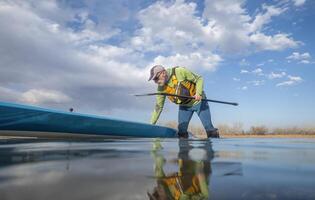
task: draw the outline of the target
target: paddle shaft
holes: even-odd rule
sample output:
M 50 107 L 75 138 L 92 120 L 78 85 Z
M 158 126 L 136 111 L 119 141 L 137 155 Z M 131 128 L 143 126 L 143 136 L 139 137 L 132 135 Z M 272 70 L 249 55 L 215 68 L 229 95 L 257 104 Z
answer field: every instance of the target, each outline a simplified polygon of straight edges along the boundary
M 195 99 L 195 97 L 189 96 L 180 95 L 165 93 L 149 93 L 145 94 L 139 94 L 134 96 L 150 96 L 159 95 L 170 96 L 182 98 Z M 206 101 L 211 102 L 218 103 L 231 105 L 238 106 L 238 103 L 231 102 L 221 101 L 209 99 L 201 99 L 202 101 Z

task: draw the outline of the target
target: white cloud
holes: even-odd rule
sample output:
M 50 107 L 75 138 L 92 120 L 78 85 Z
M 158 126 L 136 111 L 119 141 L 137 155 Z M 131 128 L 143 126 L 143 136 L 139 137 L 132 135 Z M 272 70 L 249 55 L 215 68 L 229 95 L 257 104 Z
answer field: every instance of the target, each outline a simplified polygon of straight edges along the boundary
M 153 4 L 139 12 L 138 17 L 142 27 L 136 31 L 136 35 L 131 40 L 131 44 L 137 48 L 142 50 L 159 52 L 166 51 L 170 51 L 173 53 L 181 53 L 179 54 L 189 53 L 193 50 L 199 49 L 199 43 L 204 42 L 207 36 L 205 31 L 211 27 L 204 26 L 200 18 L 195 16 L 196 8 L 196 3 L 186 3 L 183 1 L 176 1 L 173 3 L 166 3 L 161 1 Z
M 245 59 L 244 58 L 238 63 L 242 66 L 248 66 L 249 64 L 249 62 Z
M 213 54 L 208 55 L 208 56 L 200 54 L 201 53 L 195 52 L 194 53 L 181 55 L 183 54 L 177 54 L 173 56 L 163 57 L 165 56 L 159 56 L 155 58 L 153 62 L 148 66 L 153 66 L 155 62 L 156 63 L 161 64 L 165 66 L 182 66 L 187 67 L 191 69 L 196 69 L 196 67 L 202 66 L 204 69 L 212 71 L 215 70 L 218 64 L 222 59 L 219 55 Z
M 21 101 L 28 103 L 34 104 L 53 103 L 63 103 L 68 102 L 72 99 L 70 97 L 58 91 L 47 90 L 39 89 L 32 89 L 23 93 Z
M 293 81 L 297 82 L 301 82 L 302 80 L 302 78 L 298 76 L 290 76 L 289 74 L 288 78 Z
M 298 76 L 294 76 L 288 75 L 288 78 L 289 80 L 282 82 L 277 84 L 276 86 L 289 86 L 298 84 L 302 82 L 303 80 L 302 78 Z
M 147 78 L 147 69 L 144 68 L 148 62 L 142 61 L 142 53 L 135 52 L 131 49 L 107 45 L 102 42 L 95 44 L 98 39 L 105 39 L 92 34 L 93 35 L 81 37 L 86 33 L 87 27 L 77 30 L 64 26 L 60 19 L 58 25 L 52 18 L 48 20 L 45 11 L 42 17 L 33 6 L 38 4 L 31 4 L 20 0 L 21 3 L 0 3 L 0 44 L 0 64 L 1 68 L 0 79 L 0 84 L 4 89 L 0 90 L 0 98 L 4 100 L 8 99 L 6 95 L 10 94 L 10 101 L 27 102 L 31 102 L 37 104 L 53 105 L 62 106 L 67 104 L 75 105 L 83 109 L 101 112 L 107 110 L 126 107 L 125 101 L 128 100 L 129 104 L 143 108 L 140 103 L 144 100 L 133 98 L 127 94 L 135 91 L 139 91 L 151 88 L 146 82 Z M 104 33 L 96 28 L 95 30 L 99 35 Z
M 209 23 L 209 27 L 207 32 L 209 44 L 215 44 L 215 47 L 220 49 L 225 52 L 238 52 L 241 50 L 246 50 L 251 45 L 248 37 L 251 31 L 249 29 L 251 18 L 244 7 L 244 2 L 241 0 L 234 1 L 230 0 L 205 0 L 205 7 L 203 16 Z
M 275 16 L 279 15 L 288 9 L 286 8 L 282 8 L 274 6 L 268 6 L 265 4 L 264 3 L 262 7 L 264 11 L 265 9 L 265 13 L 258 13 L 255 17 L 254 21 L 250 24 L 250 28 L 252 32 L 260 31 L 263 26 L 264 25 L 270 23 L 272 17 Z
M 258 67 L 264 66 L 265 63 L 264 62 L 262 63 L 257 64 Z
M 264 84 L 266 82 L 263 80 L 255 80 L 253 81 L 247 81 L 248 84 L 252 84 L 254 86 L 260 86 Z
M 257 68 L 253 70 L 252 73 L 256 75 L 261 75 L 259 76 L 263 75 L 263 70 L 261 68 Z
M 295 41 L 291 38 L 290 38 L 288 34 L 281 33 L 273 35 L 274 36 L 268 36 L 264 34 L 260 33 L 255 33 L 250 36 L 250 41 L 256 44 L 258 49 L 261 50 L 276 50 L 274 51 L 283 50 L 289 48 L 293 48 L 297 47 L 302 43 L 300 42 Z
M 205 8 L 201 17 L 197 16 L 197 6 L 194 2 L 186 3 L 182 0 L 178 0 L 173 3 L 159 1 L 142 10 L 138 16 L 141 27 L 130 40 L 130 46 L 142 51 L 149 51 L 159 53 L 164 52 L 168 52 L 169 56 L 173 56 L 178 53 L 182 55 L 191 53 L 197 50 L 205 55 L 214 51 L 227 52 L 237 54 L 241 52 L 245 52 L 253 48 L 257 50 L 282 50 L 288 48 L 297 47 L 300 43 L 289 37 L 289 34 L 284 33 L 272 35 L 267 35 L 263 33 L 263 27 L 270 23 L 273 16 L 281 15 L 287 8 L 263 5 L 263 11 L 252 18 L 244 7 L 244 1 L 240 0 L 217 0 L 205 1 Z
M 300 63 L 307 64 L 311 63 L 310 62 L 309 60 L 301 60 Z
M 287 73 L 283 72 L 279 73 L 271 72 L 268 76 L 269 79 L 274 79 L 281 78 L 287 75 L 285 74 Z
M 283 33 L 272 35 L 266 35 L 263 31 L 264 27 L 271 22 L 272 17 L 279 15 L 286 11 L 289 8 L 285 7 L 270 6 L 263 4 L 262 11 L 251 17 L 244 7 L 245 1 L 241 0 L 209 0 L 205 2 L 204 17 L 214 24 L 212 29 L 216 36 L 216 40 L 213 42 L 217 42 L 219 47 L 224 50 L 230 52 L 244 50 L 250 47 L 255 47 L 258 51 L 263 50 L 282 50 L 288 48 L 297 47 L 300 43 L 289 37 L 289 34 Z
M 250 72 L 247 70 L 242 69 L 240 72 L 241 74 L 245 74 Z
M 309 53 L 308 52 L 300 54 L 299 52 L 293 52 L 289 57 L 288 55 L 287 59 L 295 60 L 310 59 L 311 57 Z
M 233 81 L 238 81 L 236 82 L 240 81 L 240 78 L 237 78 L 233 77 Z
M 289 56 L 285 58 L 288 60 L 289 63 L 292 59 L 293 60 L 300 62 L 298 63 L 309 64 L 310 62 L 311 56 L 308 52 L 302 53 L 296 52 L 294 52 Z
M 295 6 L 302 6 L 306 1 L 307 0 L 293 0 Z
M 100 112 L 116 108 L 124 109 L 133 105 L 133 107 L 144 108 L 143 100 L 129 97 L 127 93 L 139 92 L 153 89 L 152 85 L 146 83 L 149 68 L 151 64 L 161 63 L 167 66 L 176 65 L 186 66 L 192 69 L 204 69 L 212 71 L 216 69 L 224 59 L 225 52 L 235 54 L 253 52 L 265 50 L 278 50 L 295 47 L 301 44 L 286 33 L 266 35 L 265 30 L 266 26 L 271 23 L 273 18 L 285 12 L 285 7 L 263 5 L 261 10 L 251 16 L 245 8 L 245 0 L 219 0 L 205 1 L 205 10 L 200 14 L 195 3 L 182 0 L 172 1 L 158 1 L 145 8 L 138 1 L 134 2 L 134 6 L 129 7 L 122 1 L 114 1 L 110 4 L 105 1 L 83 1 L 79 8 L 66 1 L 11 0 L 0 3 L 0 67 L 0 98 L 5 99 L 43 104 L 69 104 L 84 107 L 91 108 Z M 253 73 L 243 69 L 240 73 Z
M 249 88 L 247 86 L 243 86 L 242 88 L 241 86 L 241 90 L 247 90 Z

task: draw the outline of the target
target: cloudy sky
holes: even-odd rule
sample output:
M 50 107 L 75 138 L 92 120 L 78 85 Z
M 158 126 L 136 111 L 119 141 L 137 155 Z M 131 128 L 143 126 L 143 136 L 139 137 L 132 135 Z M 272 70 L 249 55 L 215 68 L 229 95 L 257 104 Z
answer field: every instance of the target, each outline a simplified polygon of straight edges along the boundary
M 273 0 L 264 1 L 226 0 L 167 1 L 139 0 L 48 0 L 44 1 L 30 0 L 0 0 L 0 101 L 15 102 L 66 110 L 71 106 L 78 112 L 108 115 L 117 118 L 148 122 L 154 105 L 154 97 L 135 97 L 131 94 L 155 91 L 155 84 L 147 82 L 150 67 L 155 64 L 161 64 L 167 66 L 184 66 L 203 76 L 205 81 L 205 88 L 208 98 L 239 102 L 239 107 L 211 103 L 214 124 L 241 122 L 246 126 L 263 124 L 273 126 L 301 126 L 314 124 L 315 98 L 314 90 L 315 82 L 315 49 L 314 34 L 315 2 L 310 0 Z M 177 120 L 177 106 L 167 102 L 160 121 Z

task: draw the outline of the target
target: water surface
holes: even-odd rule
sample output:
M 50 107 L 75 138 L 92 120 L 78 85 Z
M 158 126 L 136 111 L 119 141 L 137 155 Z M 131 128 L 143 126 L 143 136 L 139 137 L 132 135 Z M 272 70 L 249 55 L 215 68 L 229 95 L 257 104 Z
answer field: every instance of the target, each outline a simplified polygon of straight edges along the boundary
M 6 140 L 0 140 L 0 200 L 18 199 L 31 200 L 43 199 L 52 200 L 59 199 L 63 200 L 80 199 L 185 199 L 315 199 L 315 139 L 235 139 L 189 140 L 167 139 L 162 140 L 152 139 L 140 139 L 89 141 Z

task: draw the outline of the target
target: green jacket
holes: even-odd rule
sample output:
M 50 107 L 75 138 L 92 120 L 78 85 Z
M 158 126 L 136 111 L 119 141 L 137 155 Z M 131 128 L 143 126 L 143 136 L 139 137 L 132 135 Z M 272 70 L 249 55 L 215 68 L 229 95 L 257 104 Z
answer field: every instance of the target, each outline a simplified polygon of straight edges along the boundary
M 203 97 L 205 96 L 203 90 L 203 79 L 201 76 L 194 73 L 183 67 L 177 67 L 175 71 L 175 75 L 178 81 L 180 82 L 184 80 L 187 80 L 192 82 L 196 84 L 196 94 L 198 94 Z M 156 124 L 157 121 L 163 109 L 166 97 L 167 96 L 161 95 L 157 95 L 156 98 L 156 104 L 150 120 L 151 124 Z M 172 68 L 168 68 L 166 69 L 169 79 L 167 83 L 171 88 L 173 85 L 172 81 L 170 79 Z M 193 100 L 187 104 L 180 104 L 188 107 L 198 104 L 200 101 Z M 164 87 L 163 89 L 162 85 L 157 87 L 157 92 L 163 92 Z

